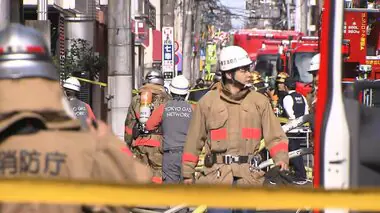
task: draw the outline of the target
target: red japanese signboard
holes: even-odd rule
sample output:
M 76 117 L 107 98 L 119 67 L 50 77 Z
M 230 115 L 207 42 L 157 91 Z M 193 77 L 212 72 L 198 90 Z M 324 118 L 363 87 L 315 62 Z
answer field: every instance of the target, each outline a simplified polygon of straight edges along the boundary
M 143 45 L 146 49 L 149 45 L 149 29 L 145 21 L 141 20 L 132 20 L 131 32 L 135 34 L 135 45 Z
M 367 13 L 363 12 L 345 11 L 344 32 L 344 39 L 350 40 L 350 54 L 346 61 L 349 62 L 358 62 L 361 64 L 365 64 L 367 51 L 366 44 L 366 39 L 367 17 Z

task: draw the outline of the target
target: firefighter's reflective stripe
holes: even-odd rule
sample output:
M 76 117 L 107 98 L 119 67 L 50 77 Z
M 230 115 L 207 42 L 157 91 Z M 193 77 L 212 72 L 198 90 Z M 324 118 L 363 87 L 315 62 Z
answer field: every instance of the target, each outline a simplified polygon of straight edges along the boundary
M 288 143 L 286 142 L 280 142 L 274 146 L 269 150 L 270 154 L 270 156 L 277 156 L 275 155 L 279 152 L 287 152 L 288 150 Z
M 261 129 L 259 128 L 242 128 L 242 138 L 245 139 L 251 139 L 260 140 L 261 138 Z
M 134 146 L 144 146 L 159 147 L 161 143 L 157 140 L 153 138 L 150 137 L 152 136 L 148 136 L 146 137 L 138 137 L 135 141 Z
M 212 130 L 210 132 L 210 136 L 211 140 L 222 140 L 227 139 L 227 128 L 222 128 L 218 129 Z
M 161 184 L 163 182 L 161 177 L 152 177 L 152 182 L 157 184 Z
M 134 115 L 136 118 L 137 119 L 141 118 L 140 117 L 140 113 L 136 112 Z
M 96 120 L 96 118 L 90 106 L 86 103 L 85 102 L 85 106 L 87 110 L 88 116 L 90 118 L 94 120 Z
M 161 104 L 158 108 L 153 111 L 151 115 L 146 124 L 146 129 L 149 130 L 153 130 L 159 127 L 159 126 L 162 121 L 163 113 L 165 108 L 165 104 Z
M 125 133 L 129 135 L 132 135 L 132 128 L 129 128 L 127 125 L 125 128 Z
M 128 156 L 132 156 L 133 155 L 129 148 L 127 147 L 123 147 L 122 150 L 122 152 L 126 153 Z
M 182 161 L 185 162 L 189 162 L 198 163 L 199 157 L 193 154 L 189 153 L 184 153 L 182 157 Z
M 242 128 L 241 133 L 242 140 L 243 139 L 251 139 L 260 140 L 261 138 L 261 129 L 259 128 Z M 220 128 L 222 129 L 211 130 L 210 132 L 210 136 L 211 140 L 222 140 L 227 139 L 227 128 Z

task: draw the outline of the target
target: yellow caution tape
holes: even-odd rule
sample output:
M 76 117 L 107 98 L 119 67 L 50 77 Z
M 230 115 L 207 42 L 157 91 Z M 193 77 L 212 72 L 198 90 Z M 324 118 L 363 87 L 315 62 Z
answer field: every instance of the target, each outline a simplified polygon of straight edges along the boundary
M 263 138 L 260 142 L 260 144 L 258 152 L 262 151 L 265 147 L 265 142 Z
M 312 180 L 313 178 L 313 168 L 311 167 L 305 167 L 306 172 L 307 176 L 307 179 Z
M 95 84 L 100 86 L 107 87 L 107 84 L 102 82 L 94 81 L 93 81 L 86 79 L 72 76 L 75 78 L 81 81 L 87 82 L 88 83 Z
M 285 209 L 312 208 L 318 209 L 331 208 L 341 208 L 350 209 L 356 211 L 380 211 L 380 188 L 371 188 L 352 190 L 315 190 L 307 188 L 266 188 L 244 187 L 235 187 L 223 185 L 175 185 L 171 184 L 165 185 L 131 185 L 109 184 L 99 184 L 88 182 L 75 182 L 51 180 L 28 180 L 8 179 L 6 180 L 0 180 L 0 201 L 5 202 L 28 202 L 74 204 L 101 205 L 146 206 L 170 206 L 184 203 L 189 206 L 195 206 L 206 205 L 209 207 L 228 208 L 251 209 L 257 208 L 264 209 Z
M 191 104 L 197 104 L 197 102 L 196 101 L 192 101 L 188 100 L 188 103 Z
M 198 207 L 192 212 L 195 213 L 202 213 L 206 211 L 207 210 L 207 206 L 203 205 L 202 205 Z
M 278 117 L 278 118 L 281 124 L 282 123 L 288 123 L 289 119 L 287 118 L 282 117 Z

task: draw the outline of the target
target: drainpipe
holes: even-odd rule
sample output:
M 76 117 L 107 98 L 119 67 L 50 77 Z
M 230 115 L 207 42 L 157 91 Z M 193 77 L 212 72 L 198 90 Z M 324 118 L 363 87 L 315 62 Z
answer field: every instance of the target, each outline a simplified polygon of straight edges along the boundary
M 37 10 L 37 14 L 38 16 L 37 20 L 47 20 L 48 4 L 48 0 L 38 0 Z

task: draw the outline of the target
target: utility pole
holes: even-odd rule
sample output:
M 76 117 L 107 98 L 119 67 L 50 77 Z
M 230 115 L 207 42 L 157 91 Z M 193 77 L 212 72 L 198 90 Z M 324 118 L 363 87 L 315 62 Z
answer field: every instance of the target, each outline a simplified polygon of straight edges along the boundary
M 11 15 L 10 10 L 10 1 L 12 0 L 1 0 L 0 3 L 0 30 L 1 30 L 7 26 L 10 22 Z
M 290 30 L 291 30 L 292 23 L 291 22 L 291 18 L 290 5 L 292 2 L 292 0 L 286 0 L 287 16 L 287 29 Z
M 121 139 L 123 139 L 124 133 L 124 123 L 128 108 L 131 102 L 132 94 L 132 86 L 133 82 L 132 75 L 132 47 L 131 36 L 132 38 L 131 29 L 131 0 L 113 0 L 108 2 L 108 97 L 107 95 L 109 109 L 108 118 L 108 122 L 111 126 L 114 133 Z
M 23 24 L 24 23 L 23 8 L 23 0 L 11 0 L 10 3 L 10 11 L 11 9 L 10 16 L 10 21 L 13 23 L 19 23 Z M 0 0 L 2 1 L 4 0 Z
M 163 16 L 163 22 L 161 25 L 165 27 L 174 27 L 174 9 L 176 2 L 175 0 L 163 0 L 163 6 L 162 10 Z
M 195 21 L 194 26 L 195 38 L 197 39 L 196 54 L 194 59 L 193 68 L 193 80 L 194 80 L 200 77 L 200 55 L 201 39 L 202 19 L 202 5 L 202 1 L 197 1 L 196 4 Z
M 49 20 L 48 19 L 48 0 L 38 0 L 37 3 L 37 19 L 39 20 L 26 20 L 25 23 L 26 26 L 32 27 L 36 29 L 42 33 L 49 49 L 50 51 L 51 45 L 51 24 Z
M 192 83 L 193 81 L 191 73 L 192 50 L 192 0 L 185 0 L 183 1 L 184 5 L 184 31 L 183 52 L 183 75 Z
M 161 27 L 162 37 L 163 41 L 166 39 L 165 34 L 170 31 L 171 31 L 173 37 L 169 39 L 171 43 L 166 45 L 172 46 L 171 47 L 171 52 L 169 53 L 165 53 L 171 55 L 171 57 L 174 57 L 174 9 L 176 4 L 176 0 L 163 0 L 162 5 L 163 22 L 161 23 L 162 29 Z M 172 59 L 173 65 L 172 67 L 166 67 L 166 63 L 165 54 L 163 53 L 162 56 L 162 61 L 163 67 L 162 69 L 164 77 L 166 83 L 172 79 L 175 75 L 175 71 L 174 58 Z M 164 41 L 162 45 L 163 52 L 164 52 L 164 44 L 165 46 Z M 167 29 L 170 28 L 173 30 L 166 30 L 164 32 L 163 28 Z M 170 61 L 170 59 L 167 60 Z
M 308 35 L 308 27 L 307 29 L 308 23 L 308 17 L 309 11 L 308 4 L 308 0 L 301 0 L 301 32 L 305 33 L 305 35 Z
M 47 18 L 48 2 L 47 0 L 38 0 L 37 7 L 37 20 L 45 20 L 46 22 Z
M 301 10 L 302 0 L 295 0 L 295 24 L 294 22 L 295 26 L 295 31 L 301 32 Z

